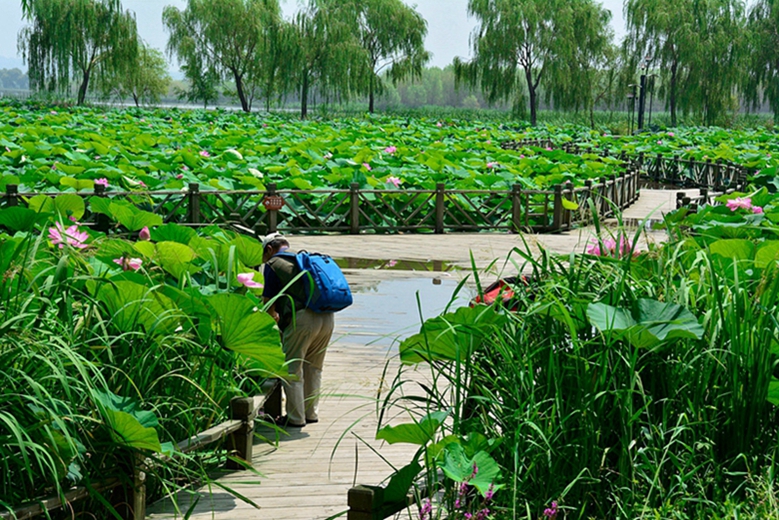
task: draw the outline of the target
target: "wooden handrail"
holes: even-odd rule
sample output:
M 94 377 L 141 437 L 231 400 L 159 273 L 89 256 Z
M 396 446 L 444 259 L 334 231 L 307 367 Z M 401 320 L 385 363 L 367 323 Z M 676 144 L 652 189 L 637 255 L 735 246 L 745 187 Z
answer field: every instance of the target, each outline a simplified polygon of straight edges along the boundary
M 279 379 L 271 379 L 262 384 L 263 395 L 246 398 L 233 398 L 230 408 L 232 418 L 178 443 L 176 453 L 189 453 L 228 436 L 229 444 L 235 452 L 236 457 L 251 465 L 254 433 L 254 421 L 260 409 L 264 409 L 267 415 L 276 417 L 281 414 L 281 387 Z M 66 492 L 61 496 L 52 496 L 34 500 L 29 503 L 11 511 L 0 512 L 0 518 L 22 520 L 37 516 L 90 496 L 93 491 L 103 491 L 112 489 L 124 484 L 119 478 L 112 478 L 89 487 L 83 486 L 76 487 Z M 136 505 L 128 511 L 127 519 L 138 520 L 145 520 L 145 477 L 143 469 L 139 465 L 147 466 L 154 461 L 143 456 L 143 462 L 135 465 L 134 474 L 130 480 L 135 484 L 130 492 Z M 244 465 L 236 463 L 228 457 L 228 469 L 240 469 Z M 143 502 L 136 500 L 139 496 L 144 498 Z M 240 418 L 235 417 L 236 412 L 240 414 Z M 160 460 L 170 458 L 163 456 Z

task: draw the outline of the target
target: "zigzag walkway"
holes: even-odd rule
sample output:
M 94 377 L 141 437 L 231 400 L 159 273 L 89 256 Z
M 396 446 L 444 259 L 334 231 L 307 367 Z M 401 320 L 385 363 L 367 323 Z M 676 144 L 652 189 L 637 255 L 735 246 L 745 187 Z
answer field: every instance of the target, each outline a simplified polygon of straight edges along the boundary
M 275 446 L 256 441 L 253 464 L 261 476 L 246 471 L 227 473 L 218 478 L 219 483 L 232 488 L 257 504 L 259 509 L 239 500 L 216 486 L 197 490 L 199 500 L 192 510 L 192 519 L 324 519 L 347 510 L 347 490 L 355 484 L 380 484 L 391 472 L 388 462 L 399 467 L 407 463 L 415 451 L 413 446 L 397 445 L 391 446 L 375 441 L 377 391 L 388 387 L 397 369 L 395 336 L 403 337 L 417 330 L 419 324 L 418 293 L 424 316 L 433 316 L 444 308 L 457 284 L 457 278 L 471 267 L 471 257 L 479 269 L 490 267 L 492 271 L 516 272 L 517 266 L 494 259 L 505 259 L 513 248 L 525 249 L 526 245 L 536 253 L 539 247 L 558 253 L 581 252 L 594 235 L 591 227 L 555 235 L 471 234 L 423 235 L 298 236 L 290 238 L 293 248 L 324 252 L 336 258 L 352 259 L 353 266 L 395 267 L 418 266 L 419 271 L 395 271 L 391 269 L 345 269 L 355 291 L 355 305 L 337 315 L 335 340 L 328 351 L 324 372 L 321 420 L 300 430 L 291 429 Z M 648 217 L 658 219 L 675 205 L 675 191 L 643 190 L 640 198 L 624 215 L 626 221 L 637 223 Z M 149 507 L 150 519 L 182 518 L 169 499 Z M 645 234 L 638 246 L 643 248 L 647 240 L 663 240 L 664 233 L 654 232 Z M 182 513 L 189 509 L 193 496 L 182 494 L 179 506 Z M 382 378 L 387 361 L 389 382 Z M 259 429 L 258 433 L 273 436 L 272 431 Z M 452 266 L 462 269 L 447 272 Z

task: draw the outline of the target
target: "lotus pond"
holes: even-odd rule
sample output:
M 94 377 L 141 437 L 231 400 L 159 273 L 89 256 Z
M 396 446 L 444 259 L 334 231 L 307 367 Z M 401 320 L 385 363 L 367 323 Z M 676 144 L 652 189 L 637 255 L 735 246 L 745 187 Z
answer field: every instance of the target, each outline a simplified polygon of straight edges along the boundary
M 592 149 L 729 160 L 760 171 L 742 191 L 721 195 L 713 204 L 680 210 L 664 218 L 670 241 L 641 252 L 631 249 L 636 237 L 621 230 L 598 229 L 599 238 L 584 251 L 564 257 L 513 250 L 510 264 L 533 275 L 517 292 L 515 313 L 499 306 L 464 307 L 432 318 L 398 347 L 403 367 L 381 398 L 384 410 L 403 407 L 418 419 L 401 429 L 383 428 L 376 435 L 389 442 L 415 442 L 419 455 L 397 473 L 394 486 L 408 487 L 417 476 L 441 492 L 434 503 L 419 501 L 426 515 L 455 518 L 489 509 L 498 518 L 779 518 L 774 469 L 779 443 L 779 182 L 776 177 L 777 138 L 768 130 L 677 129 L 649 136 L 613 137 L 573 127 L 535 129 L 475 122 L 381 117 L 308 122 L 223 112 L 65 110 L 6 104 L 0 106 L 0 189 L 14 183 L 30 195 L 24 208 L 3 208 L 0 220 L 0 507 L 15 507 L 32 499 L 122 476 L 137 454 L 160 461 L 149 474 L 151 494 L 163 494 L 205 473 L 227 455 L 219 450 L 167 460 L 174 443 L 223 420 L 230 397 L 257 394 L 263 379 L 286 373 L 277 331 L 259 299 L 261 249 L 255 240 L 217 227 L 190 228 L 164 222 L 145 207 L 108 200 L 89 204 L 119 221 L 122 235 L 109 235 L 80 222 L 86 213 L 81 195 L 100 185 L 110 191 L 180 190 L 193 181 L 210 190 L 263 189 L 269 181 L 286 188 L 346 187 L 351 183 L 389 189 L 431 188 L 439 181 L 470 189 L 507 189 L 514 183 L 543 188 L 567 180 L 577 183 L 619 169 L 619 161 L 592 153 L 576 155 L 540 147 L 503 151 L 500 142 L 532 137 L 579 143 Z M 432 379 L 422 399 L 405 397 L 407 370 L 428 370 Z M 108 499 L 93 488 L 90 496 L 108 510 Z

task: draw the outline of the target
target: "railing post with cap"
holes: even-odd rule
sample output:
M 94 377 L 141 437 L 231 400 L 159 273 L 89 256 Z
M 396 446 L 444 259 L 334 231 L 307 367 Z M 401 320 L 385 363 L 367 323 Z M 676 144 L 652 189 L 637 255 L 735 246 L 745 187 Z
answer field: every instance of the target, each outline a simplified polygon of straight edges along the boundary
M 268 218 L 268 233 L 273 233 L 277 232 L 278 218 L 278 211 L 272 207 L 267 210 Z M 266 198 L 275 198 L 277 195 L 276 191 L 277 187 L 276 183 L 269 183 L 267 186 Z
M 584 208 L 585 212 L 585 223 L 588 223 L 590 220 L 590 206 L 589 201 L 593 198 L 592 185 L 592 179 L 588 179 L 584 181 L 585 190 L 585 196 L 582 201 L 589 207 Z
M 191 224 L 200 224 L 200 192 L 198 183 L 189 183 L 188 188 L 188 216 L 187 221 Z
M 18 206 L 18 185 L 14 184 L 8 184 L 6 187 L 6 206 Z
M 445 202 L 445 184 L 441 183 L 437 183 L 435 193 L 435 228 L 434 230 L 435 234 L 444 234 L 444 220 L 445 210 L 444 206 Z
M 563 216 L 562 193 L 563 186 L 560 183 L 554 186 L 552 230 L 553 231 L 558 231 L 562 228 Z
M 238 397 L 234 398 L 230 401 L 230 411 L 231 419 L 236 420 L 241 420 L 243 423 L 239 429 L 229 435 L 228 442 L 228 450 L 234 453 L 234 457 L 228 458 L 226 465 L 228 469 L 243 469 L 244 465 L 233 459 L 239 459 L 251 465 L 253 453 L 254 429 L 254 423 L 256 416 L 253 398 Z
M 514 184 L 511 189 L 512 211 L 512 227 L 513 232 L 518 233 L 521 228 L 522 209 L 521 206 L 521 190 L 522 186 L 519 184 Z
M 379 512 L 384 502 L 384 489 L 380 487 L 366 486 L 361 485 L 349 489 L 348 494 L 348 507 L 347 520 L 375 520 L 380 517 Z
M 573 203 L 575 195 L 573 185 L 571 181 L 567 181 L 565 185 L 565 198 Z M 571 228 L 573 215 L 573 211 L 568 209 L 563 208 L 563 213 L 564 217 L 563 222 L 567 230 Z
M 359 183 L 350 183 L 350 234 L 354 235 L 359 234 L 359 195 Z

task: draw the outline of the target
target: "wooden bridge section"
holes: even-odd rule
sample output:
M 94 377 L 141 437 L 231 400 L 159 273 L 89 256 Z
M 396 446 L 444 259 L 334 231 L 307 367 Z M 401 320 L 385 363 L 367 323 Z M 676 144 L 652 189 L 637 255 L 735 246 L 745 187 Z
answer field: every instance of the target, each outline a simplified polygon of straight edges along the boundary
M 246 471 L 228 472 L 218 476 L 219 484 L 231 488 L 257 504 L 258 508 L 239 499 L 217 486 L 202 487 L 194 494 L 179 493 L 179 508 L 181 512 L 177 514 L 172 501 L 168 499 L 148 507 L 149 519 L 165 519 L 182 518 L 197 496 L 198 501 L 192 512 L 191 519 L 296 520 L 324 519 L 347 510 L 347 492 L 353 485 L 362 483 L 379 484 L 392 473 L 392 468 L 382 458 L 399 467 L 409 463 L 416 447 L 405 445 L 383 445 L 375 440 L 377 390 L 388 385 L 382 380 L 388 349 L 375 345 L 358 344 L 347 336 L 331 345 L 328 350 L 323 378 L 323 396 L 320 408 L 320 422 L 300 428 L 287 428 L 287 434 L 281 435 L 277 446 L 259 441 L 255 441 L 253 466 L 261 475 Z M 278 434 L 274 430 L 258 426 L 257 433 L 272 439 Z M 353 328 L 355 324 L 341 321 L 336 334 Z M 391 361 L 388 373 L 390 378 L 396 374 L 397 364 Z M 372 449 L 380 450 L 378 456 Z

